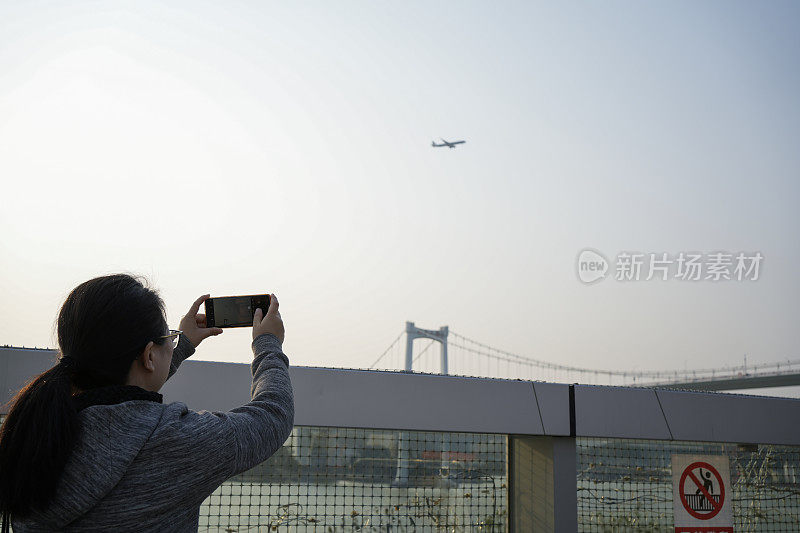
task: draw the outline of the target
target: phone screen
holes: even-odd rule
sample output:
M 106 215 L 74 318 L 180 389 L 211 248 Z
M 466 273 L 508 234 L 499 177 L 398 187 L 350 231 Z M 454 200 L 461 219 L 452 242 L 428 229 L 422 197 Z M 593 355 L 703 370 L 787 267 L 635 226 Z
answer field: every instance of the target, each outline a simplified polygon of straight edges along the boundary
M 269 305 L 269 295 L 249 295 L 247 296 L 217 297 L 209 299 L 205 301 L 207 320 L 207 327 L 239 327 L 252 326 L 254 314 L 257 308 L 261 308 L 265 315 Z

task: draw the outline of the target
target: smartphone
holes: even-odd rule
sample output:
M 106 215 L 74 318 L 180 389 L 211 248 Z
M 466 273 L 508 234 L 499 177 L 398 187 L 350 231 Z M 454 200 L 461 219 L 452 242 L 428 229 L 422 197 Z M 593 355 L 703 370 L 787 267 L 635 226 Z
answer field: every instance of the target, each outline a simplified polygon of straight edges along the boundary
M 264 316 L 267 312 L 270 302 L 270 296 L 266 294 L 256 295 L 221 297 L 216 297 L 205 300 L 205 311 L 207 323 L 207 327 L 218 327 L 222 328 L 235 327 L 245 327 L 252 326 L 255 310 L 261 308 Z

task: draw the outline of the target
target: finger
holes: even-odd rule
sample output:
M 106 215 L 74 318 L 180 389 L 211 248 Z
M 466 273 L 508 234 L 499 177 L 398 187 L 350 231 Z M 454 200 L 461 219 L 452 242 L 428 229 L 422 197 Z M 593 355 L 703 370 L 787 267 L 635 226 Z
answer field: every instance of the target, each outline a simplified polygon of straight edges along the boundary
M 257 326 L 261 323 L 262 317 L 262 312 L 261 308 L 257 308 L 254 313 L 253 324 L 254 327 Z
M 201 332 L 203 337 L 202 336 L 203 339 L 207 338 L 211 336 L 215 336 L 220 334 L 224 331 L 220 328 L 218 328 L 214 327 L 216 328 L 211 328 L 205 329 Z
M 205 328 L 207 324 L 207 320 L 205 315 L 203 314 L 199 314 L 195 317 L 196 325 L 200 328 Z
M 207 295 L 200 296 L 191 306 L 189 311 L 186 316 L 196 316 L 199 310 L 200 305 L 206 300 L 210 298 L 210 294 L 205 294 Z
M 278 310 L 279 304 L 277 297 L 273 293 L 270 296 L 270 302 L 268 312 L 267 310 L 267 315 L 274 316 L 279 316 Z

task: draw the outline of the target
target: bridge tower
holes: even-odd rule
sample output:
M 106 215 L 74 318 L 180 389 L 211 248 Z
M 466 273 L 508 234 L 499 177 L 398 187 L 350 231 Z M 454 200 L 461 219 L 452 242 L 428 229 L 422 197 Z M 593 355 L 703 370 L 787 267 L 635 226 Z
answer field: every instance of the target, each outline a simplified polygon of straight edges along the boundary
M 418 338 L 427 338 L 439 342 L 441 346 L 440 357 L 440 361 L 441 367 L 440 372 L 443 376 L 448 374 L 448 360 L 447 341 L 449 329 L 448 326 L 444 326 L 437 330 L 428 330 L 416 327 L 414 322 L 406 321 L 407 344 L 405 370 L 411 373 L 413 361 L 413 341 Z
M 440 374 L 448 375 L 448 360 L 447 341 L 449 329 L 446 325 L 437 330 L 429 330 L 416 327 L 414 322 L 406 321 L 407 344 L 405 369 L 408 373 L 413 371 L 413 343 L 416 338 L 427 338 L 439 342 L 441 347 L 440 356 Z M 398 487 L 407 487 L 410 470 L 410 445 L 408 432 L 401 432 L 398 444 L 398 457 L 395 477 L 391 485 Z M 447 478 L 448 466 L 448 457 L 447 444 L 443 433 L 441 441 L 441 453 L 442 461 L 440 471 L 443 476 L 441 483 L 446 486 L 450 486 L 450 482 Z

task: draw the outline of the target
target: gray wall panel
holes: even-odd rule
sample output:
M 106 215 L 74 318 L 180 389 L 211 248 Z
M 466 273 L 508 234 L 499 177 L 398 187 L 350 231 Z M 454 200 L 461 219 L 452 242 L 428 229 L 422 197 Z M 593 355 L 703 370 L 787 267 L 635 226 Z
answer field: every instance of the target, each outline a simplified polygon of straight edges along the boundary
M 0 348 L 0 404 L 0 413 L 6 414 L 7 410 L 7 404 L 25 383 L 37 375 L 52 367 L 55 363 L 56 351 L 48 350 L 17 348 Z
M 659 390 L 657 393 L 675 439 L 726 442 L 788 444 L 800 444 L 800 400 L 794 399 L 772 398 L 725 394 L 712 394 L 692 392 Z
M 670 439 L 670 432 L 654 391 L 650 389 L 587 386 L 575 385 L 576 436 L 658 439 Z
M 431 430 L 500 433 L 542 434 L 542 426 L 533 392 L 529 382 L 384 372 L 341 370 L 321 368 L 297 368 L 292 375 L 296 401 L 296 425 L 330 425 L 348 427 L 368 427 L 419 430 Z
M 251 375 L 250 365 L 242 363 L 228 363 L 186 360 L 181 365 L 178 370 L 165 384 L 160 391 L 164 398 L 164 403 L 177 402 L 184 402 L 191 410 L 226 411 L 245 404 L 250 401 Z
M 402 429 L 533 434 L 542 435 L 542 422 L 530 382 L 383 372 L 301 367 L 291 367 L 290 372 L 295 393 L 296 424 L 350 427 L 379 427 Z M 251 371 L 248 363 L 227 363 L 187 360 L 161 390 L 166 402 L 181 401 L 194 410 L 225 411 L 247 403 L 250 399 Z M 55 351 L 0 348 L 0 363 L 6 367 L 0 376 L 0 383 L 3 405 L 31 377 L 55 364 Z
M 555 436 L 569 436 L 570 432 L 569 415 L 569 386 L 562 384 L 534 382 L 533 385 L 542 420 L 544 434 Z

